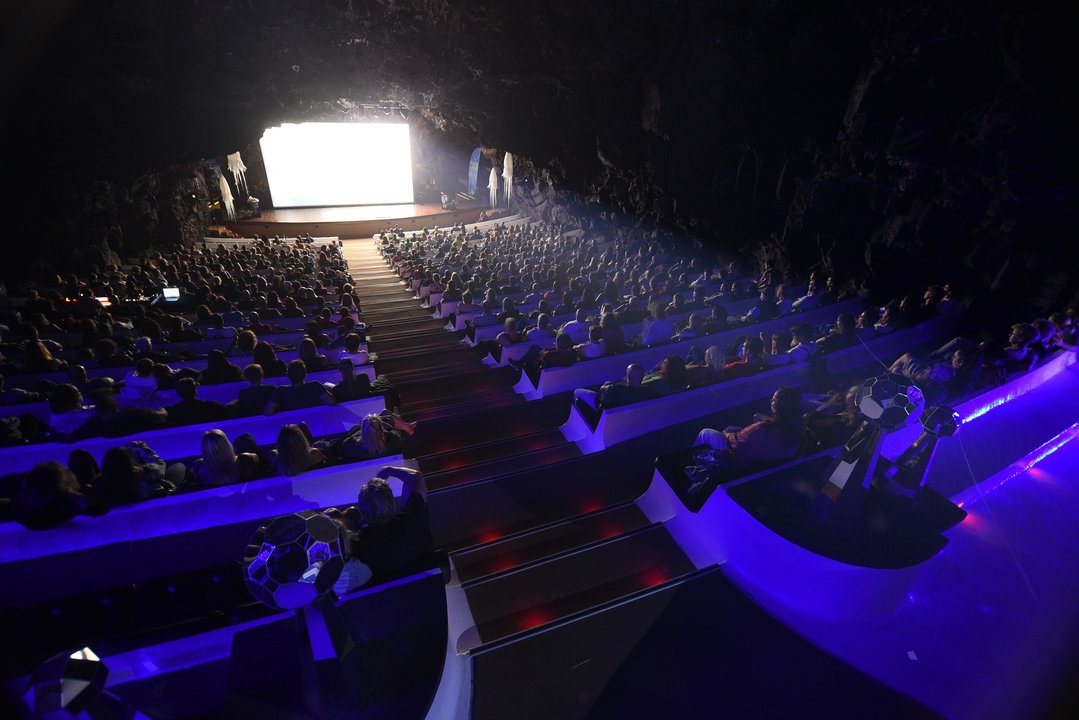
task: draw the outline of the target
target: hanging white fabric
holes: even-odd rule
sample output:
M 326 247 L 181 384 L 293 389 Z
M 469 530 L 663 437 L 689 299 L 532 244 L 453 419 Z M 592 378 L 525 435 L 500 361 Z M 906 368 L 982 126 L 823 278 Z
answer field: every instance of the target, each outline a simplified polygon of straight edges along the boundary
M 234 200 L 230 189 L 226 179 L 222 173 L 219 177 L 219 187 L 222 198 L 222 205 L 225 210 L 229 220 L 235 220 L 235 215 Z
M 245 173 L 247 169 L 243 162 L 239 152 L 237 152 L 227 155 L 228 169 L 232 172 L 237 189 L 242 191 L 245 196 L 249 195 L 248 184 L 247 186 Z
M 497 169 L 492 166 L 490 173 L 490 177 L 488 186 L 489 192 L 490 207 L 495 209 L 498 205 L 498 197 L 499 183 Z
M 504 166 L 502 176 L 505 182 L 505 194 L 507 206 L 509 206 L 512 193 L 513 183 L 513 162 L 511 154 L 507 152 L 504 158 Z

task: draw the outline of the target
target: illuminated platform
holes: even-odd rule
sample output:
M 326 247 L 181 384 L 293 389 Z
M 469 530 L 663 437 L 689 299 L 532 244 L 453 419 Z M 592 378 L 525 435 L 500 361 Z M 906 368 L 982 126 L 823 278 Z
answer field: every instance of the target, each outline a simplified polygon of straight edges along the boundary
M 308 234 L 316 236 L 337 236 L 345 239 L 369 237 L 391 226 L 397 226 L 407 231 L 435 226 L 446 227 L 459 223 L 475 223 L 486 206 L 485 202 L 460 203 L 456 209 L 446 211 L 438 204 L 406 204 L 289 208 L 267 210 L 258 218 L 227 223 L 231 230 L 245 236 L 258 235 L 288 235 Z

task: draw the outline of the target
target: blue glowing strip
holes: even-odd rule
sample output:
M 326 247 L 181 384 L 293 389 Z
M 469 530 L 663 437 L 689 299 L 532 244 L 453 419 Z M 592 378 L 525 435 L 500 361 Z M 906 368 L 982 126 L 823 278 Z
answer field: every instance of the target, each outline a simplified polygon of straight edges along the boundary
M 976 399 L 970 403 L 965 403 L 959 409 L 964 423 L 977 419 L 996 408 L 1039 387 L 1045 382 L 1076 362 L 1076 353 L 1068 352 L 1059 355 L 1040 367 Z M 974 402 L 981 402 L 985 395 L 994 395 L 988 401 L 964 413 L 964 409 Z
M 959 507 L 972 504 L 997 489 L 1010 480 L 1028 471 L 1039 463 L 1063 448 L 1079 436 L 1079 423 L 1075 423 L 1040 446 L 993 476 L 975 486 L 968 489 L 953 498 L 953 502 Z

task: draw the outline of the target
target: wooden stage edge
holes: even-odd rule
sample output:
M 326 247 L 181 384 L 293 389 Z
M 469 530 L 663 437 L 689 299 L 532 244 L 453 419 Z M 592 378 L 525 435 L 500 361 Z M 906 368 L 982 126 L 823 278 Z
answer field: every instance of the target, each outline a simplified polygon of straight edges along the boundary
M 316 236 L 335 236 L 345 239 L 368 238 L 392 226 L 408 230 L 418 230 L 424 227 L 449 227 L 456 223 L 475 223 L 487 205 L 483 203 L 475 203 L 452 210 L 443 210 L 439 204 L 421 204 L 386 206 L 367 206 L 275 209 L 265 211 L 261 217 L 226 223 L 230 229 L 243 236 L 266 235 L 295 236 L 301 234 Z

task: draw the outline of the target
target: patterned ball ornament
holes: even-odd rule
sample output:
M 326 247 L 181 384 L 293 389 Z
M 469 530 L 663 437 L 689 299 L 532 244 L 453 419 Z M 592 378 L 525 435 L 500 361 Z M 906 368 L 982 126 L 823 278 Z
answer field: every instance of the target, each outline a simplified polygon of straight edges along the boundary
M 867 379 L 856 395 L 856 404 L 863 417 L 877 423 L 886 430 L 894 430 L 916 422 L 924 410 L 925 400 L 922 391 L 908 378 L 894 373 Z
M 31 684 L 32 707 L 36 717 L 70 718 L 78 716 L 85 710 L 102 694 L 109 670 L 89 647 L 77 651 L 55 655 L 40 666 L 33 676 Z
M 317 511 L 304 511 L 275 518 L 267 527 L 258 552 L 245 566 L 245 580 L 250 591 L 255 598 L 267 605 L 279 609 L 295 609 L 311 603 L 330 592 L 342 572 L 346 558 L 344 539 L 340 526 L 331 518 Z
M 925 410 L 921 417 L 920 421 L 924 430 L 932 435 L 940 437 L 950 437 L 956 433 L 961 422 L 958 414 L 954 409 L 944 406 L 933 406 Z

